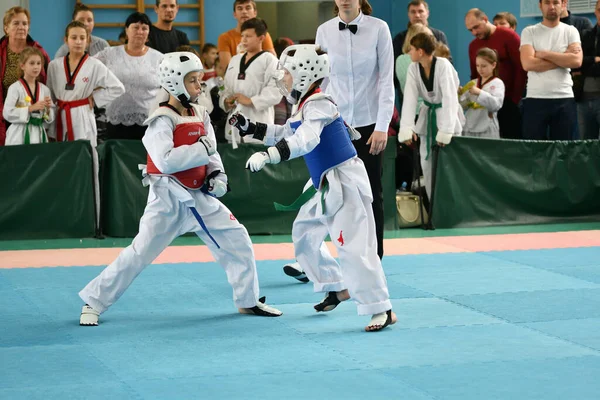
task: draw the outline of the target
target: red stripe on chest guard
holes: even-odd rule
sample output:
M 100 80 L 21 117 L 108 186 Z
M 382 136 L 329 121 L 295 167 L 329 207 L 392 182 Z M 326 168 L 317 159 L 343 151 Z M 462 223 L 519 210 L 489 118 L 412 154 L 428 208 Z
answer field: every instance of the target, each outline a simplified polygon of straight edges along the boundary
M 206 175 L 206 165 L 192 168 L 187 170 L 178 172 L 173 174 L 163 174 L 156 166 L 148 154 L 147 159 L 147 174 L 166 175 L 173 177 L 186 187 L 192 189 L 199 189 L 204 183 Z M 197 142 L 200 136 L 206 136 L 204 122 L 187 122 L 176 125 L 173 134 L 174 149 L 175 148 L 185 145 L 191 145 Z

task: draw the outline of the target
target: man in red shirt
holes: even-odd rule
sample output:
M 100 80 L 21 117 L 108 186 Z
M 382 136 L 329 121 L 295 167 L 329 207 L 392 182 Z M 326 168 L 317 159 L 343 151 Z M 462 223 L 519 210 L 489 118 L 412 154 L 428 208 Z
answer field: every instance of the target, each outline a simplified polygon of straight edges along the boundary
M 520 38 L 517 33 L 509 29 L 494 26 L 483 11 L 475 8 L 470 10 L 465 17 L 465 26 L 476 38 L 469 44 L 469 54 L 471 74 L 471 79 L 477 78 L 476 61 L 476 55 L 479 49 L 486 47 L 493 49 L 498 53 L 498 62 L 499 78 L 504 82 L 506 89 L 503 106 L 498 115 L 501 138 L 522 139 L 521 128 L 521 117 L 519 109 L 519 103 L 522 97 L 526 84 L 526 73 L 522 67 L 520 59 Z

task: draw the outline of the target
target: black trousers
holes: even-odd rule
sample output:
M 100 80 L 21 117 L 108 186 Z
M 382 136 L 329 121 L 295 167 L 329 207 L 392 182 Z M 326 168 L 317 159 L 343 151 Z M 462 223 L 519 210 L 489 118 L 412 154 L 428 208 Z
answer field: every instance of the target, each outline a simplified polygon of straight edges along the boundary
M 519 107 L 509 99 L 505 97 L 502 108 L 498 112 L 498 119 L 500 131 L 500 137 L 504 139 L 523 139 L 522 130 L 522 119 Z
M 383 244 L 384 222 L 383 197 L 382 176 L 383 169 L 384 151 L 376 155 L 368 154 L 371 146 L 366 144 L 375 128 L 375 124 L 368 126 L 355 128 L 361 133 L 361 139 L 354 141 L 353 142 L 359 157 L 363 162 L 366 168 L 370 183 L 373 197 L 373 201 L 372 205 L 376 229 L 378 255 L 381 259 L 384 253 Z
M 114 125 L 110 123 L 107 123 L 106 135 L 106 139 L 119 139 L 140 140 L 142 139 L 147 128 L 147 126 L 141 126 L 136 124 L 129 126 L 124 125 L 120 124 Z

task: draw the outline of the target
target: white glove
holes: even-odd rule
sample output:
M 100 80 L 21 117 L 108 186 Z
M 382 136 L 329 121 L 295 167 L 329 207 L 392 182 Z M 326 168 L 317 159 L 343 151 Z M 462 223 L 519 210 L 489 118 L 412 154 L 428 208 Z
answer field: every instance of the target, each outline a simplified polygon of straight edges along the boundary
M 274 164 L 278 164 L 281 160 L 281 156 L 278 149 L 272 146 L 267 149 L 267 152 L 258 152 L 253 154 L 248 160 L 246 164 L 246 168 L 253 172 L 257 172 L 261 170 L 267 163 Z
M 248 169 L 252 172 L 257 172 L 261 170 L 266 164 L 270 162 L 269 154 L 265 152 L 256 152 L 249 158 L 246 164 L 246 169 Z
M 227 184 L 221 180 L 216 178 L 211 178 L 208 183 L 208 192 L 215 197 L 219 198 L 226 194 L 227 192 Z
M 208 157 L 216 153 L 216 143 L 213 143 L 208 136 L 204 135 L 199 137 L 198 142 L 204 145 L 206 149 Z

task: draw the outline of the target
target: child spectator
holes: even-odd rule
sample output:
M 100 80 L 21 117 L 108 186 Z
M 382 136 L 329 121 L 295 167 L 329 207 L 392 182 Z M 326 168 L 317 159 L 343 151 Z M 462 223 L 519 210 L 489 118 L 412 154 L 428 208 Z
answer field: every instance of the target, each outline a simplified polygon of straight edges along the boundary
M 24 144 L 47 143 L 48 139 L 45 127 L 54 121 L 54 106 L 52 102 L 50 89 L 39 81 L 40 74 L 44 67 L 45 58 L 42 52 L 33 47 L 27 47 L 20 54 L 19 65 L 22 71 L 22 77 L 9 87 L 4 105 L 3 114 L 4 119 L 12 125 L 8 127 L 5 145 L 19 145 Z
M 223 110 L 229 113 L 236 111 L 240 111 L 254 122 L 274 124 L 274 106 L 280 102 L 282 96 L 276 85 L 273 75 L 277 68 L 277 57 L 261 48 L 267 32 L 266 23 L 257 17 L 246 21 L 241 25 L 242 37 L 242 43 L 246 49 L 245 53 L 236 55 L 231 59 L 225 75 L 225 88 L 220 97 L 220 105 Z M 237 130 L 228 125 L 225 132 L 228 140 L 239 142 Z M 244 142 L 261 142 L 253 140 L 251 136 L 245 136 Z
M 497 53 L 493 50 L 489 48 L 483 48 L 478 51 L 476 58 L 476 66 L 479 77 L 471 81 L 461 89 L 461 104 L 465 112 L 466 122 L 463 131 L 463 135 L 483 138 L 500 139 L 500 132 L 497 115 L 503 104 L 505 91 L 504 83 L 498 76 L 498 60 Z
M 413 37 L 410 43 L 410 54 L 413 62 L 409 67 L 405 89 L 398 140 L 408 145 L 417 140 L 417 135 L 421 136 L 420 145 L 421 164 L 425 180 L 427 193 L 431 196 L 432 166 L 432 161 L 429 155 L 431 147 L 436 144 L 443 146 L 449 144 L 454 135 L 460 135 L 463 129 L 464 121 L 464 116 L 459 104 L 457 93 L 459 86 L 458 74 L 448 59 L 433 56 L 437 43 L 435 38 L 427 33 L 419 33 Z M 419 97 L 424 100 L 416 124 L 415 117 Z
M 510 29 L 516 32 L 517 26 L 517 19 L 512 13 L 508 12 L 500 12 L 494 16 L 493 20 L 493 24 L 498 27 L 502 27 Z

